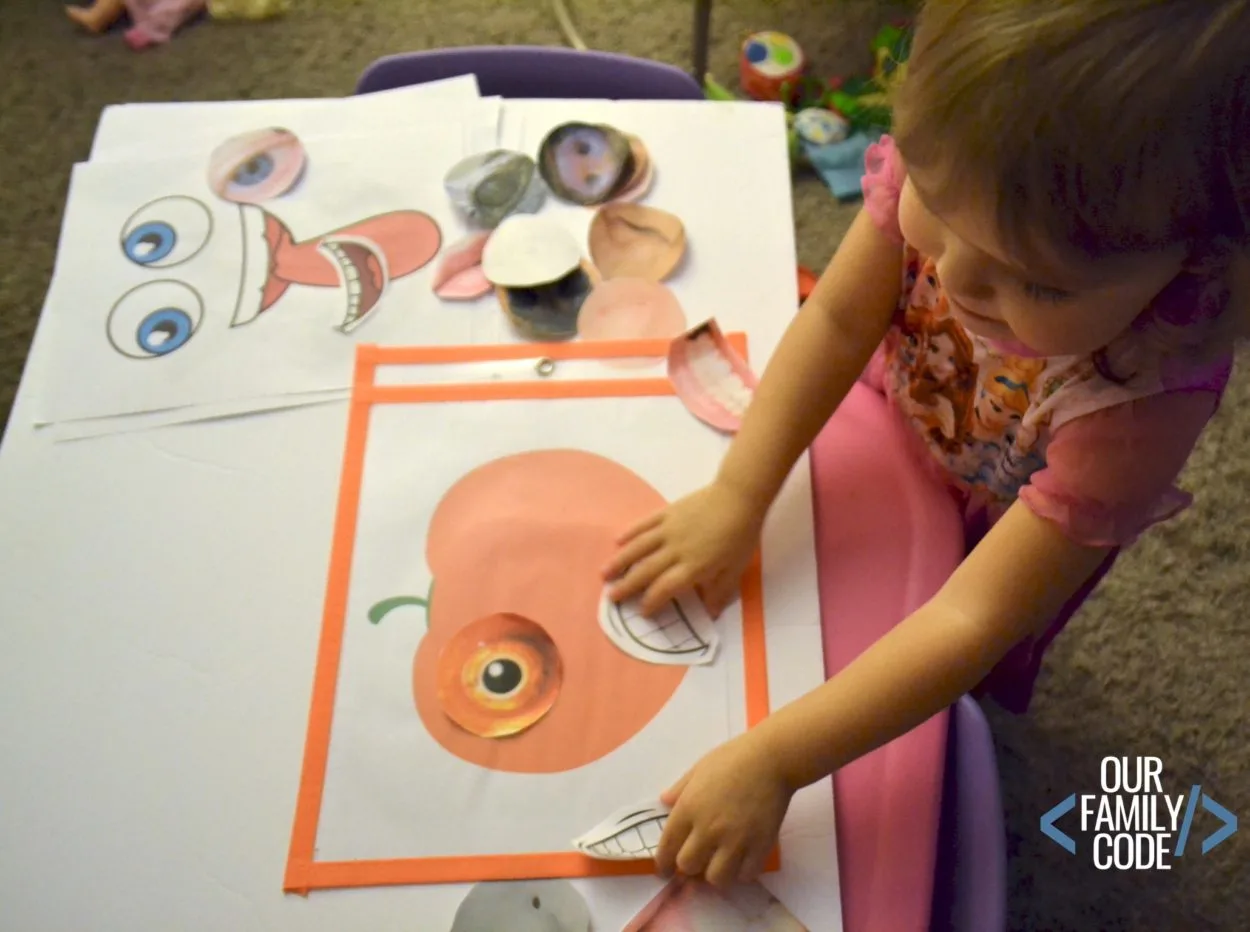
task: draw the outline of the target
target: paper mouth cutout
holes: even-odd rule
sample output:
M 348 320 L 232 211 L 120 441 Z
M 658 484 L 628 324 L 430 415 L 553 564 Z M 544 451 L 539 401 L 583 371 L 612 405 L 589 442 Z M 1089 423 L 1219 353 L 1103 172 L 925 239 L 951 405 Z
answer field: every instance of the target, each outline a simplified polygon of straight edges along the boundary
M 237 135 L 221 143 L 210 155 L 208 173 L 209 188 L 219 197 L 235 203 L 257 204 L 286 194 L 301 180 L 306 167 L 306 155 L 303 145 L 293 132 L 280 128 L 266 128 Z
M 584 834 L 573 840 L 574 847 L 589 857 L 604 860 L 642 860 L 654 857 L 670 812 L 669 808 L 656 800 L 619 809 Z
M 686 250 L 686 234 L 681 220 L 673 214 L 655 208 L 629 203 L 615 203 L 600 207 L 592 221 L 588 235 L 591 258 L 606 280 L 624 277 L 639 278 L 659 282 L 667 278 L 681 262 Z
M 668 375 L 679 397 L 690 412 L 702 421 L 719 430 L 732 433 L 739 429 L 746 409 L 752 399 L 758 380 L 745 361 L 731 346 L 714 320 L 709 320 L 672 342 L 668 359 Z
M 444 179 L 444 189 L 455 206 L 475 225 L 489 229 L 496 227 L 507 217 L 514 214 L 534 214 L 546 200 L 547 188 L 533 160 L 523 153 L 501 150 L 493 150 L 465 158 L 450 169 Z
M 464 730 L 481 737 L 495 738 L 518 734 L 542 719 L 552 708 L 559 694 L 563 676 L 562 660 L 552 639 L 539 624 L 517 615 L 501 613 L 482 618 L 464 627 L 447 642 L 438 660 L 438 699 L 446 715 Z
M 652 162 L 642 141 L 607 125 L 572 122 L 554 127 L 539 146 L 538 169 L 553 194 L 563 200 L 584 206 L 593 206 L 621 197 L 640 197 L 650 185 L 653 174 Z
M 532 880 L 479 883 L 472 887 L 456 912 L 450 932 L 581 932 L 590 932 L 591 920 L 589 909 L 583 897 L 566 879 L 551 880 Z
M 711 664 L 716 658 L 720 643 L 715 624 L 697 596 L 686 594 L 671 602 L 653 618 L 646 618 L 639 609 L 638 599 L 616 604 L 610 599 L 605 588 L 599 611 L 599 625 L 611 642 L 628 655 L 644 662 L 667 665 L 690 666 Z
M 435 272 L 432 287 L 435 294 L 445 300 L 473 300 L 490 292 L 493 286 L 486 276 L 481 265 L 483 252 L 491 233 L 487 231 L 470 235 L 449 247 Z

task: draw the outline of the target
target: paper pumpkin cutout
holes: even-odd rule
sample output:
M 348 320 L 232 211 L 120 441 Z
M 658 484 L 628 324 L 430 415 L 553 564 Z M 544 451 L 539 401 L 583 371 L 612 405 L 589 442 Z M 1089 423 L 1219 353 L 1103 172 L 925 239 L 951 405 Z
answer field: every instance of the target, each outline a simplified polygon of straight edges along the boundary
M 428 733 L 451 754 L 484 768 L 517 773 L 557 773 L 584 766 L 618 748 L 641 730 L 668 702 L 686 674 L 684 667 L 643 662 L 620 651 L 591 620 L 597 615 L 602 589 L 601 568 L 612 555 L 620 529 L 665 506 L 664 498 L 634 473 L 610 459 L 579 450 L 547 450 L 514 455 L 492 461 L 462 477 L 440 500 L 426 535 L 426 561 L 434 578 L 428 625 L 413 662 L 413 690 L 417 711 Z M 558 700 L 531 727 L 505 738 L 488 738 L 468 732 L 449 719 L 439 696 L 440 661 L 448 644 L 464 629 L 498 612 L 518 616 L 542 626 L 559 656 L 563 670 Z
M 743 358 L 733 349 L 714 320 L 709 320 L 672 343 L 668 358 L 668 374 L 680 399 L 692 414 L 716 429 L 732 433 L 739 429 L 745 411 L 759 382 Z
M 495 227 L 512 214 L 532 214 L 540 208 L 546 199 L 547 189 L 532 159 L 525 154 L 501 149 L 469 156 L 452 167 L 445 176 L 444 188 L 454 205 L 475 225 L 488 229 Z
M 486 277 L 481 265 L 484 248 L 492 233 L 488 231 L 472 234 L 450 246 L 443 256 L 435 272 L 432 287 L 436 295 L 445 300 L 473 300 L 490 292 L 493 286 Z
M 479 883 L 473 886 L 457 910 L 450 932 L 580 932 L 590 932 L 591 919 L 589 909 L 582 896 L 566 879 Z
M 711 664 L 717 656 L 720 641 L 713 621 L 697 595 L 686 594 L 673 601 L 651 619 L 643 615 L 636 600 L 620 603 L 612 602 L 605 591 L 598 616 L 601 629 L 615 645 L 628 655 L 650 663 L 690 666 Z
M 608 125 L 568 122 L 553 128 L 539 146 L 538 167 L 543 178 L 554 195 L 566 201 L 585 206 L 601 204 L 621 196 L 641 196 L 649 186 L 653 172 L 649 155 L 642 141 Z
M 471 734 L 491 738 L 516 734 L 531 726 L 550 711 L 559 694 L 563 671 L 559 651 L 542 627 L 526 618 L 507 613 L 496 613 L 479 619 L 460 629 L 445 645 L 438 663 L 438 693 L 441 706 L 450 719 Z
M 280 128 L 266 128 L 237 135 L 220 144 L 210 155 L 208 173 L 209 188 L 219 197 L 235 203 L 257 204 L 286 194 L 301 180 L 306 167 L 306 154 L 302 143 L 293 132 Z
M 617 810 L 584 834 L 573 840 L 574 847 L 591 857 L 603 860 L 641 860 L 653 857 L 658 848 L 670 811 L 668 807 L 658 801 L 649 801 Z
M 606 280 L 624 277 L 640 278 L 658 282 L 667 278 L 679 264 L 685 253 L 686 239 L 684 227 L 680 219 L 671 213 L 655 208 L 629 203 L 612 203 L 599 208 L 592 222 L 588 234 L 590 257 Z

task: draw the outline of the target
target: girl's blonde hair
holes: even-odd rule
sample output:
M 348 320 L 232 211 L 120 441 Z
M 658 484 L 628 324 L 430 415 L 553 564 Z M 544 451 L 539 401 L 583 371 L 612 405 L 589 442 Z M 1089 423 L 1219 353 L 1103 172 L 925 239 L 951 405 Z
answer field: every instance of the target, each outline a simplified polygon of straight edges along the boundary
M 1038 248 L 1067 250 L 1089 259 L 1229 239 L 1245 248 L 1250 235 L 1250 0 L 929 0 L 919 15 L 905 82 L 894 101 L 894 137 L 907 165 L 941 180 L 940 196 L 983 199 L 997 214 L 999 240 L 1021 258 Z

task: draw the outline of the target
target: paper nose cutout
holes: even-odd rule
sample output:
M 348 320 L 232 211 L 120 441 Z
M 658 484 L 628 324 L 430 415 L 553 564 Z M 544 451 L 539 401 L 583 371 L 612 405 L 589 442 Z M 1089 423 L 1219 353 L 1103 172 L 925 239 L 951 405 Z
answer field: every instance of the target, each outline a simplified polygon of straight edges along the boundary
M 714 622 L 698 598 L 692 594 L 685 595 L 671 602 L 652 618 L 645 617 L 639 609 L 637 599 L 618 604 L 612 601 L 605 590 L 600 607 L 599 619 L 601 630 L 621 650 L 635 659 L 654 664 L 690 666 L 711 664 L 717 656 L 720 641 Z
M 652 800 L 617 810 L 585 833 L 573 840 L 573 846 L 588 856 L 603 860 L 640 860 L 654 857 L 670 812 L 661 802 Z
M 702 421 L 719 430 L 732 433 L 740 428 L 743 415 L 753 396 L 758 380 L 745 361 L 731 346 L 714 320 L 709 320 L 672 342 L 668 359 L 668 375 L 678 396 L 689 411 Z
M 481 737 L 494 738 L 516 734 L 532 726 L 549 712 L 559 695 L 563 672 L 561 659 L 553 640 L 540 625 L 519 615 L 500 613 L 486 616 L 465 626 L 446 643 L 438 661 L 438 700 L 445 714 L 464 730 Z
M 686 251 L 686 237 L 683 223 L 675 215 L 659 209 L 631 203 L 614 203 L 600 207 L 592 221 L 588 236 L 591 258 L 606 280 L 624 277 L 639 278 L 660 282 L 667 278 L 679 264 Z
M 533 160 L 523 153 L 499 149 L 467 157 L 452 167 L 445 176 L 444 189 L 455 206 L 474 225 L 488 229 L 496 227 L 507 217 L 514 214 L 532 214 L 540 208 L 546 199 L 547 188 Z

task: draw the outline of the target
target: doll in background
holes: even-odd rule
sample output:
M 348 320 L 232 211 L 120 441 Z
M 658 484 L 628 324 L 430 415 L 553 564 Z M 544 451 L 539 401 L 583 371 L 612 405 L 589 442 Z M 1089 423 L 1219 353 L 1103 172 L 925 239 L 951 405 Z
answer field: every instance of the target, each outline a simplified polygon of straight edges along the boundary
M 89 7 L 67 6 L 66 11 L 71 20 L 93 33 L 102 33 L 112 26 L 125 13 L 129 13 L 133 25 L 125 33 L 126 42 L 135 50 L 168 41 L 177 29 L 205 9 L 205 0 L 94 0 Z

